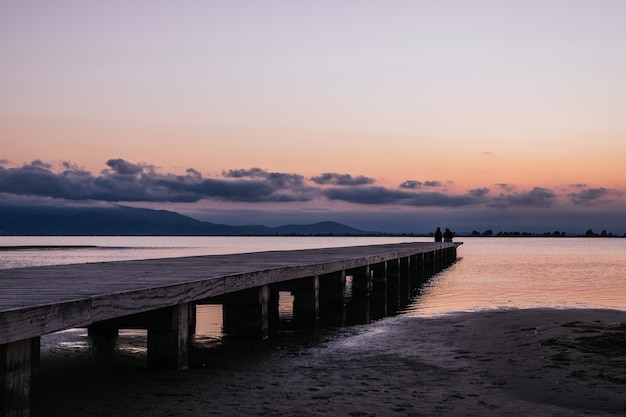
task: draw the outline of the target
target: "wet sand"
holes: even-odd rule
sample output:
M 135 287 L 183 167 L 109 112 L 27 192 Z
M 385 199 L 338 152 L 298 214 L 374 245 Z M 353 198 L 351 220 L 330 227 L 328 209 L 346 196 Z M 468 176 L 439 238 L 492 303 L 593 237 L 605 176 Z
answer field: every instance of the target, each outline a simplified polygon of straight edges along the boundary
M 314 337 L 284 336 L 264 343 L 234 344 L 220 348 L 193 349 L 191 357 L 191 370 L 182 372 L 146 370 L 141 337 L 133 341 L 140 350 L 80 349 L 60 346 L 43 350 L 40 371 L 33 380 L 33 416 L 249 416 L 565 416 L 593 416 L 626 415 L 626 312 L 603 310 L 551 310 L 531 309 L 469 313 L 433 318 L 417 318 L 404 315 L 388 318 L 371 324 L 326 331 Z

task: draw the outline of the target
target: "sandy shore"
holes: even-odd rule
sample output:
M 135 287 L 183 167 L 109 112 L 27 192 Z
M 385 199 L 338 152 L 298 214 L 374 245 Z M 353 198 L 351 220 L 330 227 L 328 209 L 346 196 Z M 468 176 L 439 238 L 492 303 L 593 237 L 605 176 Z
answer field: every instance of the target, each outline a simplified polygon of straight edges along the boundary
M 392 317 L 364 326 L 349 327 L 323 333 L 312 339 L 280 338 L 264 343 L 197 349 L 192 352 L 192 368 L 185 372 L 145 370 L 145 354 L 126 351 L 59 348 L 43 352 L 40 371 L 33 381 L 33 416 L 272 416 L 591 416 L 626 415 L 626 312 L 598 310 L 513 310 L 454 315 L 437 318 Z

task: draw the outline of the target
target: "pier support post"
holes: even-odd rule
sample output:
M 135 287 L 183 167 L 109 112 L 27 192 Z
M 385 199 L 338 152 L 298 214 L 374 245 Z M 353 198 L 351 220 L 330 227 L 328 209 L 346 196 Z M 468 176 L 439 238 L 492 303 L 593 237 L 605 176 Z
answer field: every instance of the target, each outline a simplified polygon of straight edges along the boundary
M 426 264 L 425 272 L 425 276 L 424 278 L 426 279 L 432 276 L 437 272 L 436 263 L 437 250 L 435 250 L 425 254 Z
M 269 334 L 269 312 L 268 308 L 270 291 L 269 284 L 254 288 L 240 291 L 236 293 L 228 295 L 223 305 L 223 327 L 224 333 L 242 338 L 255 339 L 266 339 Z
M 91 325 L 87 328 L 87 332 L 88 336 L 96 341 L 103 342 L 110 342 L 116 339 L 119 334 L 119 330 L 117 326 L 108 325 L 108 323 L 98 322 Z
M 183 370 L 188 368 L 189 334 L 189 319 L 190 303 L 186 303 L 175 306 L 159 310 L 153 314 L 161 315 L 159 324 L 152 324 L 148 327 L 147 348 L 147 359 L 149 368 L 162 368 Z
M 411 290 L 414 291 L 419 287 L 420 283 L 424 281 L 426 275 L 425 270 L 425 266 L 426 262 L 424 253 L 419 253 L 411 257 L 410 265 L 411 271 L 410 279 L 411 283 Z
M 320 288 L 320 320 L 324 325 L 335 326 L 340 326 L 345 325 L 346 319 L 346 270 L 340 271 L 320 276 L 319 286 Z
M 0 417 L 26 417 L 30 416 L 30 407 L 32 360 L 33 343 L 34 339 L 27 339 L 2 345 L 0 345 Z M 34 343 L 39 347 L 39 342 L 37 339 Z
M 401 305 L 407 304 L 411 296 L 411 257 L 405 257 L 400 259 L 399 268 L 399 297 Z
M 447 266 L 451 265 L 451 264 L 455 263 L 455 262 L 457 258 L 457 249 L 456 245 L 451 247 L 447 248 L 446 253 L 447 253 L 446 260 Z
M 373 319 L 378 319 L 386 316 L 388 312 L 387 296 L 388 292 L 387 277 L 387 261 L 372 265 L 372 271 L 373 279 L 372 284 L 371 307 L 371 315 Z
M 188 303 L 188 315 L 189 313 L 188 320 L 188 333 L 190 340 L 191 340 L 196 333 L 197 329 L 197 305 L 195 302 L 192 302 Z
M 400 309 L 400 259 L 386 261 L 387 298 L 387 314 L 394 314 Z
M 372 289 L 372 274 L 369 264 L 367 266 L 350 270 L 346 273 L 352 276 L 352 296 L 348 303 L 347 320 L 349 324 L 362 324 L 369 323 L 370 319 L 370 296 Z
M 294 298 L 293 305 L 293 320 L 297 327 L 313 327 L 317 326 L 319 319 L 319 276 L 314 276 L 297 280 L 292 285 L 292 293 Z
M 280 320 L 280 310 L 279 312 L 280 304 L 280 290 L 274 286 L 269 286 L 268 311 L 268 329 L 269 333 L 274 333 L 279 330 L 281 325 Z

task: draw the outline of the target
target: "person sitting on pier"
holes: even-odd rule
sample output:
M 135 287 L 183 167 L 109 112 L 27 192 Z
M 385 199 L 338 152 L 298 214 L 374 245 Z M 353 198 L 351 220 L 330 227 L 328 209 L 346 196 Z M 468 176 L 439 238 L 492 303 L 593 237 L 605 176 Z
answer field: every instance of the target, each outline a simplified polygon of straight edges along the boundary
M 442 233 L 439 226 L 437 228 L 434 234 L 435 242 L 442 242 Z
M 453 232 L 448 228 L 446 228 L 445 233 L 444 231 L 443 236 L 444 242 L 452 242 L 453 240 Z

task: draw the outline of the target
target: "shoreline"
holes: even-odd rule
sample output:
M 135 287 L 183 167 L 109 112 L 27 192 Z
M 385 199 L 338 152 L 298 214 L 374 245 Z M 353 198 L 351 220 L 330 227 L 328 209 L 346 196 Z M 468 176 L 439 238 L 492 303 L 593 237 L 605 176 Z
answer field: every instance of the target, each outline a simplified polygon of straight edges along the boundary
M 98 245 L 13 245 L 9 246 L 0 246 L 0 251 L 10 251 L 33 250 L 52 250 L 75 249 L 89 249 L 98 248 Z
M 185 372 L 146 370 L 141 336 L 131 339 L 124 349 L 98 349 L 69 345 L 43 349 L 40 370 L 33 378 L 32 416 L 258 416 L 311 416 L 334 415 L 365 416 L 395 415 L 402 416 L 540 416 L 624 415 L 626 402 L 626 311 L 589 309 L 512 309 L 453 314 L 430 318 L 401 315 L 362 325 L 322 331 L 314 337 L 301 337 L 297 334 L 283 335 L 269 341 L 246 344 L 226 342 L 221 348 L 192 348 L 190 370 Z

